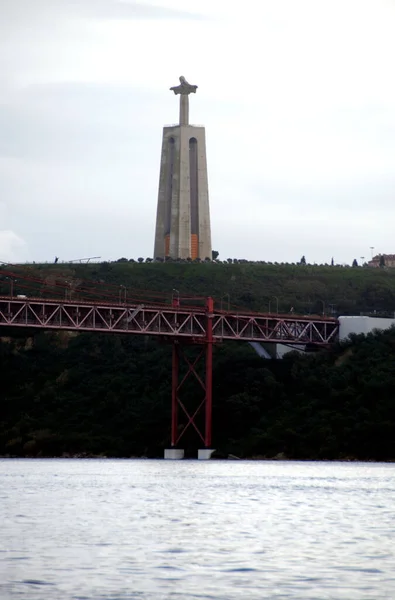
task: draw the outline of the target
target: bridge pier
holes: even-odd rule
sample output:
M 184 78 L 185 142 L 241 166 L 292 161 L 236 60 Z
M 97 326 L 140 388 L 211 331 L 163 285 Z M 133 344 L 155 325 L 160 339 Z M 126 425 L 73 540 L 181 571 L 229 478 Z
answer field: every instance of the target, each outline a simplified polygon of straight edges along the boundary
M 204 445 L 204 449 L 198 450 L 198 459 L 205 459 L 210 458 L 213 451 L 210 449 L 212 438 L 212 374 L 213 352 L 213 332 L 212 328 L 213 312 L 213 299 L 208 297 L 206 307 L 206 320 L 205 337 L 190 340 L 188 344 L 200 345 L 200 351 L 194 361 L 185 353 L 184 348 L 188 341 L 181 338 L 174 339 L 172 345 L 172 390 L 171 413 L 171 449 L 165 450 L 165 458 L 179 459 L 184 457 L 184 451 L 178 448 L 179 442 L 189 428 L 193 428 Z M 187 407 L 181 396 L 180 392 L 186 381 L 191 378 L 196 380 L 203 391 L 203 397 L 200 403 L 193 409 Z M 197 371 L 197 364 L 205 359 L 205 376 L 201 377 Z M 187 366 L 187 372 L 180 381 L 179 367 L 182 360 Z
M 212 455 L 215 451 L 215 449 L 211 449 L 206 448 L 202 449 L 199 449 L 198 452 L 198 460 L 207 460 L 211 459 Z
M 182 460 L 184 457 L 184 450 L 182 449 L 175 448 L 171 448 L 169 449 L 165 449 L 164 454 L 164 459 L 167 460 Z

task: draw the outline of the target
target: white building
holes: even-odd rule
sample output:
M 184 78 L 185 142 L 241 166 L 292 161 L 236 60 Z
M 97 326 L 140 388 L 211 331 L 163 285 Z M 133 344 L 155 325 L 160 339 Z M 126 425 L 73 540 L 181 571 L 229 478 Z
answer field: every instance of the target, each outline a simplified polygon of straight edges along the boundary
M 388 329 L 395 324 L 395 318 L 380 318 L 364 316 L 342 316 L 338 318 L 340 323 L 339 332 L 339 339 L 344 340 L 352 333 L 360 334 L 361 333 L 366 334 L 377 329 L 378 330 L 384 330 Z

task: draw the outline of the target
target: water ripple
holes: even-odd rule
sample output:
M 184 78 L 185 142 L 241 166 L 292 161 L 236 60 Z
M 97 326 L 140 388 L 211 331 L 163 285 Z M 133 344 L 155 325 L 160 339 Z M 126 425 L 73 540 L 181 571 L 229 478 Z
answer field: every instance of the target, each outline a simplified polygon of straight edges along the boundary
M 361 600 L 395 598 L 394 547 L 395 465 L 352 463 L 267 462 L 251 461 L 173 462 L 138 460 L 24 460 L 2 459 L 0 463 L 0 488 L 2 492 L 2 522 L 0 560 L 0 598 L 28 600 L 194 600 L 267 600 L 271 599 L 330 600 Z

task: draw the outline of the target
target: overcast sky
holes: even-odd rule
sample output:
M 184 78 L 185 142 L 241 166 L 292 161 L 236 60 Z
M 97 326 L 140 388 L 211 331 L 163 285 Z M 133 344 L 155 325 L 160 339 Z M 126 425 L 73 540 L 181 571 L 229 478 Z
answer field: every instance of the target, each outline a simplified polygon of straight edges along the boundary
M 182 74 L 199 89 L 190 99 L 190 120 L 206 127 L 213 246 L 223 257 L 296 262 L 304 254 L 309 262 L 351 262 L 378 252 L 395 253 L 394 219 L 395 205 L 395 1 L 391 0 L 246 0 L 237 4 L 224 0 L 73 0 L 0 0 L 0 261 L 71 259 L 94 256 L 107 260 L 153 255 L 153 250 L 162 127 L 178 120 L 178 100 L 169 90 Z

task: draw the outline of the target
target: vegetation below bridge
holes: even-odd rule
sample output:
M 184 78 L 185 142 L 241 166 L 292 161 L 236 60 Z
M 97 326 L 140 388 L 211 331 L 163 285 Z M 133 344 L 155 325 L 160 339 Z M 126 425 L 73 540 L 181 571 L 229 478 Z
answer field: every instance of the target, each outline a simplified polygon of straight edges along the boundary
M 15 456 L 60 456 L 64 454 L 100 455 L 122 457 L 139 456 L 162 457 L 164 448 L 169 446 L 170 424 L 171 347 L 150 338 L 99 334 L 70 334 L 63 332 L 40 332 L 33 335 L 20 330 L 6 332 L 0 343 L 1 378 L 0 454 Z M 304 356 L 293 352 L 282 360 L 266 360 L 259 358 L 248 344 L 231 343 L 216 346 L 214 351 L 213 410 L 214 447 L 218 449 L 218 456 L 226 457 L 230 453 L 243 457 L 274 457 L 281 454 L 294 459 L 330 459 L 395 460 L 395 373 L 393 367 L 395 356 L 395 330 L 365 336 L 357 336 L 327 352 Z M 185 397 L 191 406 L 201 400 L 201 389 L 191 385 L 185 388 Z M 192 429 L 181 445 L 190 453 L 200 446 Z

